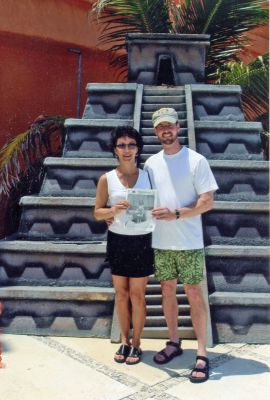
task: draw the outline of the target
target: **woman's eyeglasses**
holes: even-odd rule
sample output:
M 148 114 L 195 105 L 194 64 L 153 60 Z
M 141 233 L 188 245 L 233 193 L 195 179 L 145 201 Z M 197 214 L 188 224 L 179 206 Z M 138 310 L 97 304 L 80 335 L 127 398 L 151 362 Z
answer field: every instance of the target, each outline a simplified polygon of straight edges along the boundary
M 131 149 L 131 150 L 136 148 L 137 146 L 138 145 L 134 143 L 130 143 L 126 144 L 122 143 L 120 144 L 118 144 L 115 146 L 119 149 L 127 149 L 125 148 Z

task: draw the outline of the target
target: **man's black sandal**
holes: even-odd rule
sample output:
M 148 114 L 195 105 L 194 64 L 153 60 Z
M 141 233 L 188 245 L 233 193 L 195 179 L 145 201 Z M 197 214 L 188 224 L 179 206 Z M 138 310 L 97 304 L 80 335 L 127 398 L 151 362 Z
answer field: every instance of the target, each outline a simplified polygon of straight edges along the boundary
M 172 360 L 174 357 L 179 356 L 183 353 L 183 351 L 181 347 L 181 341 L 180 338 L 178 343 L 176 343 L 171 341 L 167 341 L 166 344 L 166 346 L 173 346 L 177 350 L 173 351 L 169 356 L 166 352 L 166 348 L 157 353 L 156 354 L 153 358 L 154 362 L 158 364 L 165 364 Z M 158 356 L 162 356 L 163 358 L 164 359 L 160 359 L 156 357 Z
M 197 360 L 201 360 L 205 362 L 205 366 L 203 367 L 196 367 L 196 364 L 195 366 L 192 370 L 190 375 L 189 378 L 192 383 L 201 383 L 207 381 L 209 378 L 209 360 L 207 357 L 203 356 L 197 356 L 196 358 L 196 362 L 197 364 Z M 191 375 L 195 372 L 200 372 L 205 374 L 205 376 L 203 377 L 199 377 Z
M 126 364 L 129 365 L 133 365 L 139 363 L 141 360 L 142 354 L 142 350 L 138 348 L 131 346 L 130 349 L 129 353 L 126 360 Z M 129 361 L 128 358 L 135 358 L 138 360 L 133 361 Z
M 130 346 L 129 346 L 125 344 L 121 344 L 121 345 L 118 350 L 115 354 L 115 356 L 123 356 L 119 359 L 115 357 L 114 356 L 114 361 L 118 363 L 123 363 L 125 362 L 128 355 L 130 351 Z

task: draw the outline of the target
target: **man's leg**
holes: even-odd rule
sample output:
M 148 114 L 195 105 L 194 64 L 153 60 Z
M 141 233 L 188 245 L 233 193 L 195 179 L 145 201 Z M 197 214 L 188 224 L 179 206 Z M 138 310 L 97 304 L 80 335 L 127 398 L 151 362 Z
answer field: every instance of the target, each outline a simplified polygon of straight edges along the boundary
M 168 329 L 170 342 L 174 342 L 174 345 L 166 344 L 166 347 L 162 351 L 157 353 L 154 357 L 154 362 L 161 363 L 169 361 L 173 353 L 175 356 L 181 354 L 182 350 L 180 350 L 178 332 L 178 304 L 176 296 L 177 279 L 170 280 L 161 282 L 162 294 L 162 301 L 163 311 Z M 166 361 L 167 356 L 170 358 Z M 166 355 L 164 357 L 163 351 Z
M 169 332 L 170 341 L 174 342 L 178 342 L 178 335 L 177 331 L 178 325 L 178 306 L 176 294 L 177 279 L 170 280 L 161 282 L 162 294 L 162 303 L 163 311 L 166 321 Z
M 169 340 L 175 345 L 166 345 L 166 348 L 159 352 L 154 356 L 154 360 L 158 363 L 164 363 L 169 361 L 170 359 L 165 360 L 173 354 L 180 355 L 182 351 L 179 349 L 178 326 L 178 305 L 176 296 L 177 278 L 177 272 L 175 268 L 175 252 L 170 250 L 159 250 L 155 250 L 155 277 L 161 282 L 163 311 L 166 321 L 169 333 Z
M 191 316 L 192 322 L 197 339 L 198 345 L 197 355 L 202 356 L 207 356 L 206 346 L 207 330 L 207 311 L 202 292 L 200 284 L 193 285 L 185 284 L 184 287 L 191 309 Z M 205 362 L 199 359 L 196 364 L 197 367 L 205 367 Z M 199 377 L 204 377 L 205 374 L 200 372 L 194 372 L 192 376 Z

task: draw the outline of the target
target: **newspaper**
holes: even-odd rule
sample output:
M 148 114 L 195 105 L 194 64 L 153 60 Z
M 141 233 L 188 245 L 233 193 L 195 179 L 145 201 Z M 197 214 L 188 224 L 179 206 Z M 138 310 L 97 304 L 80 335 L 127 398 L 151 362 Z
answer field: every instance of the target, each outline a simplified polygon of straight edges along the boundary
M 130 206 L 124 216 L 124 225 L 126 230 L 138 231 L 140 235 L 143 232 L 147 233 L 153 231 L 155 227 L 155 219 L 152 217 L 151 210 L 157 206 L 157 190 L 149 189 L 127 189 L 127 199 L 130 204 Z

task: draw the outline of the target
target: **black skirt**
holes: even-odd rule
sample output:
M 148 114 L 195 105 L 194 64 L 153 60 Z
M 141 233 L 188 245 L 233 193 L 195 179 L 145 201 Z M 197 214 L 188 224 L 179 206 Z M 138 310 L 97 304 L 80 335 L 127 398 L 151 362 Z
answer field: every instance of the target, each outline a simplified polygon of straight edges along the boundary
M 118 234 L 108 231 L 107 242 L 107 258 L 111 268 L 111 273 L 114 275 L 129 277 L 145 277 L 153 274 L 153 265 L 154 263 L 153 250 L 151 246 L 151 233 L 143 235 L 137 235 L 135 236 Z

